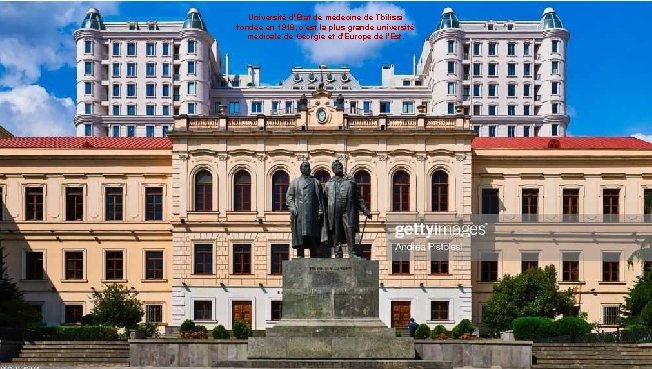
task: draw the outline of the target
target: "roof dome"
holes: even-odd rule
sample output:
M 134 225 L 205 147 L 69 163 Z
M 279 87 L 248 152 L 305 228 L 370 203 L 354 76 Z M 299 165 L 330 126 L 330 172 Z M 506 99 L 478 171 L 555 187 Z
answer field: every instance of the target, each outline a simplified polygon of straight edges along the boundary
M 541 30 L 559 28 L 564 28 L 562 23 L 560 19 L 556 14 L 552 7 L 549 7 L 544 10 L 543 15 L 540 21 L 539 28 Z
M 191 8 L 187 13 L 187 17 L 183 25 L 183 29 L 198 29 L 206 31 L 207 29 L 199 11 L 195 8 Z
M 452 8 L 449 7 L 444 9 L 439 23 L 436 30 L 439 30 L 449 28 L 460 28 L 459 21 L 456 16 Z
M 95 8 L 90 8 L 87 13 L 80 27 L 80 28 L 85 29 L 89 29 L 104 30 L 105 28 L 99 10 Z

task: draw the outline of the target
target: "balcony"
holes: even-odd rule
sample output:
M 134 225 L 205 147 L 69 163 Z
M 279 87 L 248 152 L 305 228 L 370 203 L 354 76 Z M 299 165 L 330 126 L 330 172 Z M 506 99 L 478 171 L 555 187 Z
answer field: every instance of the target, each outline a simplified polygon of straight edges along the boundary
M 464 94 L 463 97 L 463 101 L 469 101 L 470 99 L 470 94 Z
M 540 102 L 541 100 L 541 95 L 535 95 L 535 101 Z
M 173 77 L 173 81 L 179 81 L 180 79 L 180 75 L 178 74 L 174 74 Z
M 180 60 L 180 56 L 179 53 L 175 53 L 174 55 L 173 53 L 173 60 Z
M 463 79 L 464 81 L 468 81 L 470 77 L 470 76 L 468 73 L 463 75 Z
M 535 79 L 536 81 L 540 81 L 541 79 L 541 74 L 539 73 L 540 74 L 536 74 Z
M 173 97 L 173 101 L 180 101 L 180 94 L 174 94 Z

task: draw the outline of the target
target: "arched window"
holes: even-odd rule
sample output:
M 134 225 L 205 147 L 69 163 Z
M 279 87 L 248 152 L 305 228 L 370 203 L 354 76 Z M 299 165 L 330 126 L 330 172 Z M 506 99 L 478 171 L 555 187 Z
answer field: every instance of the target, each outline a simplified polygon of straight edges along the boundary
M 392 211 L 410 211 L 409 195 L 410 197 L 410 177 L 408 173 L 402 170 L 399 170 L 394 173 L 392 183 L 393 190 L 392 207 Z
M 369 209 L 371 209 L 371 178 L 369 173 L 365 170 L 358 170 L 354 175 L 354 179 L 358 186 L 359 191 L 362 198 Z
M 236 172 L 234 176 L 234 211 L 251 211 L 251 176 L 246 170 L 241 170 Z
M 432 178 L 431 198 L 432 208 L 432 212 L 443 212 L 448 211 L 448 174 L 444 171 L 438 170 L 433 173 Z
M 212 211 L 212 175 L 209 171 L 205 170 L 199 170 L 195 175 L 194 211 Z
M 282 211 L 287 210 L 286 199 L 286 194 L 288 189 L 289 183 L 289 176 L 286 172 L 282 170 L 278 170 L 273 174 L 272 179 L 272 211 Z
M 321 169 L 319 170 L 318 170 L 314 173 L 314 177 L 318 179 L 322 185 L 322 187 L 327 183 L 331 176 L 329 172 L 325 170 Z

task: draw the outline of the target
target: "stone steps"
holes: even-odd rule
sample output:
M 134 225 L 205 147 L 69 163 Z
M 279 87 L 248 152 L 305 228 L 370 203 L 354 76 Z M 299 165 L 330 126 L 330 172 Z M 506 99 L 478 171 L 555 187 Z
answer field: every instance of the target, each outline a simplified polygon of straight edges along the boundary
M 113 341 L 90 341 L 86 342 L 74 341 L 37 341 L 35 342 L 25 342 L 20 353 L 19 357 L 13 359 L 12 363 L 28 366 L 129 366 L 129 345 L 127 342 Z
M 544 344 L 534 343 L 533 348 L 533 369 L 652 369 L 652 349 L 641 347 L 635 344 L 571 344 L 567 343 L 553 344 Z
M 286 368 L 319 369 L 452 369 L 452 365 L 450 362 L 421 360 L 309 360 L 305 359 L 289 360 L 275 360 L 255 359 L 257 360 L 235 361 L 226 361 L 214 362 L 212 366 L 220 368 L 249 368 L 282 369 Z

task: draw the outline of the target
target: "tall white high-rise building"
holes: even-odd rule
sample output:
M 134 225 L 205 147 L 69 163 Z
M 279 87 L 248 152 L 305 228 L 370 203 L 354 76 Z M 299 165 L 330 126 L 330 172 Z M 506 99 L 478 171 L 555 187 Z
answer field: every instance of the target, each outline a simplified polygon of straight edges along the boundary
M 248 64 L 246 73 L 238 74 L 229 71 L 228 53 L 222 60 L 217 41 L 209 34 L 199 10 L 191 8 L 184 22 L 103 22 L 99 10 L 92 8 L 74 35 L 77 43 L 77 112 L 75 123 L 77 136 L 166 136 L 175 115 L 260 115 L 297 114 L 297 106 L 302 95 L 323 86 L 333 92 L 333 102 L 343 103 L 345 112 L 350 115 L 452 115 L 461 113 L 471 116 L 473 127 L 480 136 L 564 136 L 569 119 L 566 109 L 566 46 L 569 35 L 552 8 L 546 8 L 540 21 L 459 21 L 451 8 L 445 8 L 435 31 L 426 39 L 420 57 L 411 74 L 395 74 L 393 65 L 382 66 L 381 86 L 363 86 L 348 67 L 293 68 L 290 75 L 277 85 L 261 82 L 261 67 Z

